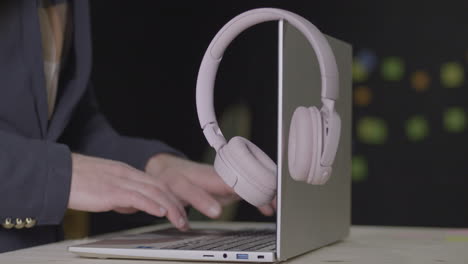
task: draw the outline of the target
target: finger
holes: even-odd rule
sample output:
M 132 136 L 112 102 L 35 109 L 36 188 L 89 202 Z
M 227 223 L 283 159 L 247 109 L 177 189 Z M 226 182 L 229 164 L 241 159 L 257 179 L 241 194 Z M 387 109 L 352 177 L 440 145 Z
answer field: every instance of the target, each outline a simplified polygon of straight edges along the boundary
M 168 199 L 172 201 L 177 207 L 180 213 L 181 214 L 186 218 L 188 217 L 184 208 L 185 204 L 169 191 L 171 189 L 163 182 L 152 176 L 133 168 L 130 168 L 135 176 L 131 179 L 145 185 L 150 185 L 155 187 L 165 192 L 166 195 Z
M 182 200 L 181 200 L 178 198 L 176 196 L 168 186 L 162 182 L 158 180 L 153 178 L 152 180 L 154 185 L 155 186 L 159 188 L 163 188 L 164 191 L 165 189 L 165 193 L 170 200 L 175 204 L 181 213 L 186 219 L 187 217 L 186 211 L 184 207 L 187 204 Z
M 156 186 L 135 181 L 128 181 L 126 187 L 145 196 L 149 198 L 155 202 L 161 204 L 164 209 L 168 210 L 166 216 L 170 222 L 174 224 L 174 226 L 181 230 L 185 230 L 188 229 L 188 222 L 185 210 L 181 210 L 182 206 L 179 202 L 172 199 L 167 196 L 169 196 L 168 192 L 164 192 Z
M 116 196 L 114 200 L 116 204 L 115 208 L 134 208 L 148 213 L 149 214 L 161 217 L 166 216 L 167 210 L 163 208 L 160 204 L 155 202 L 149 198 L 137 192 L 125 190 L 120 192 Z
M 171 189 L 183 200 L 190 204 L 199 211 L 207 216 L 211 218 L 217 218 L 221 213 L 221 206 L 219 202 L 209 194 L 205 191 L 199 187 L 190 183 L 189 181 L 182 177 L 180 177 L 178 182 L 171 185 Z
M 118 208 L 114 208 L 114 212 L 115 211 L 122 214 L 132 214 L 138 212 L 138 210 L 134 208 L 126 207 L 116 207 Z
M 178 198 L 174 195 L 170 189 L 164 193 L 166 194 L 168 199 L 174 203 L 177 207 L 180 213 L 185 219 L 186 221 L 188 218 L 187 213 L 184 206 L 188 204 L 185 201 Z M 187 220 L 187 225 L 189 224 Z
M 271 205 L 276 212 L 277 210 L 277 196 L 275 196 L 275 197 L 271 203 Z
M 161 181 L 155 178 L 148 175 L 144 175 L 148 177 L 138 177 L 138 179 L 139 183 L 144 185 L 145 186 L 151 186 L 155 188 L 157 188 L 163 191 L 168 199 L 176 206 L 182 216 L 186 219 L 188 218 L 184 207 L 184 201 L 182 201 L 175 196 L 171 191 L 169 187 Z
M 126 166 L 126 172 L 124 176 L 126 180 L 130 180 L 131 187 L 135 190 L 141 190 L 146 192 L 146 195 L 150 194 L 153 190 L 150 188 L 156 188 L 160 191 L 164 192 L 166 197 L 177 207 L 180 213 L 187 219 L 187 216 L 183 204 L 170 192 L 168 187 L 164 183 L 149 175 L 141 171 L 129 166 Z
M 202 188 L 208 192 L 213 194 L 220 195 L 235 194 L 234 190 L 228 185 L 224 181 L 216 172 L 213 167 L 208 165 L 191 162 L 193 164 L 190 170 L 184 175 L 188 178 L 195 184 Z
M 268 216 L 272 216 L 274 214 L 274 210 L 272 206 L 270 205 L 266 205 L 264 206 L 258 207 L 258 209 L 263 215 Z
M 240 196 L 234 193 L 235 194 L 223 195 L 225 196 L 214 195 L 215 199 L 223 206 L 225 206 L 233 203 L 234 202 L 241 200 Z

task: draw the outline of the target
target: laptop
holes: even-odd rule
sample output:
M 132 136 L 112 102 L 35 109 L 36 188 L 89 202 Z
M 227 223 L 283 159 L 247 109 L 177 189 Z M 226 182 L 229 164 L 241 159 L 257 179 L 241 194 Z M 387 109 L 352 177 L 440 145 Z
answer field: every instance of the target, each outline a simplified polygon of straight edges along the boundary
M 289 175 L 287 157 L 287 141 L 292 114 L 296 106 L 321 106 L 320 97 L 320 73 L 318 63 L 313 50 L 305 38 L 293 27 L 286 22 L 279 21 L 279 37 L 278 116 L 278 126 L 277 153 L 278 171 L 277 214 L 276 223 L 210 223 L 192 224 L 192 231 L 180 232 L 168 225 L 157 226 L 149 232 L 121 236 L 69 247 L 69 251 L 85 257 L 141 259 L 184 260 L 188 261 L 273 262 L 282 261 L 341 240 L 349 234 L 351 210 L 351 100 L 352 96 L 351 83 L 351 46 L 332 37 L 327 37 L 337 60 L 340 76 L 340 98 L 335 107 L 342 120 L 342 133 L 331 179 L 324 186 L 316 186 L 294 181 Z

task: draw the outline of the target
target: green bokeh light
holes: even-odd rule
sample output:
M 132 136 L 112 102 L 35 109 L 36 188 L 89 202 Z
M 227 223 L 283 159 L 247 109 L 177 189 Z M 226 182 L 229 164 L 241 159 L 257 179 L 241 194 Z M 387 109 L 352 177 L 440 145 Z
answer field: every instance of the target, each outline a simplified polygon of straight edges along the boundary
M 354 59 L 353 62 L 352 69 L 352 73 L 353 81 L 356 82 L 362 82 L 366 81 L 368 77 L 368 73 L 366 69 L 362 63 L 357 59 Z
M 352 161 L 352 180 L 355 182 L 360 182 L 365 181 L 368 177 L 368 164 L 366 159 L 362 156 L 353 156 Z
M 407 136 L 410 141 L 420 141 L 424 139 L 428 136 L 429 132 L 429 127 L 428 122 L 424 117 L 420 116 L 414 116 L 412 117 L 406 121 L 406 132 Z
M 444 87 L 449 88 L 453 88 L 458 87 L 462 85 L 464 81 L 464 70 L 462 66 L 458 63 L 456 62 L 449 62 L 442 65 L 440 71 L 440 77 L 441 83 Z
M 465 130 L 467 121 L 466 118 L 466 114 L 463 108 L 459 107 L 451 107 L 445 111 L 443 117 L 444 127 L 448 132 L 455 133 L 459 133 Z
M 369 144 L 384 144 L 387 138 L 388 132 L 387 125 L 385 121 L 379 118 L 371 117 L 365 117 L 360 119 L 357 123 L 357 135 L 359 140 L 364 143 Z
M 396 57 L 387 57 L 382 61 L 381 70 L 382 77 L 387 81 L 398 81 L 402 79 L 404 75 L 405 69 L 404 61 L 400 58 Z

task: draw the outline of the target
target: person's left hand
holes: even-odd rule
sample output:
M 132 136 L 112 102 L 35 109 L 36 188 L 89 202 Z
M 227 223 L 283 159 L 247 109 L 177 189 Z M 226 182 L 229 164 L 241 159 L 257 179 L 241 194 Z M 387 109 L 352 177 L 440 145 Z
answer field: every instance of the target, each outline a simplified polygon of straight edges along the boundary
M 222 206 L 226 205 L 235 201 L 240 200 L 240 198 L 231 187 L 227 185 L 215 171 L 212 166 L 195 162 L 174 156 L 169 154 L 162 153 L 156 155 L 149 160 L 146 167 L 146 172 L 151 175 L 157 177 L 165 183 L 176 197 L 180 199 L 185 205 L 189 204 L 205 215 L 211 218 L 215 218 L 219 217 L 222 211 Z M 273 201 L 271 205 L 267 205 L 257 208 L 265 215 L 270 216 L 274 214 L 276 201 Z

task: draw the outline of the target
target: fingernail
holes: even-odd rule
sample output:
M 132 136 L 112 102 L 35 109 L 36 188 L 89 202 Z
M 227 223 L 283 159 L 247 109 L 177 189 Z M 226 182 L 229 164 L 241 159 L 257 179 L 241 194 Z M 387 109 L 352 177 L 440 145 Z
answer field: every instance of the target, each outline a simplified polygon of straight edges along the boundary
M 185 225 L 186 221 L 182 218 L 180 218 L 178 222 L 178 227 L 183 227 Z
M 219 206 L 213 206 L 209 208 L 209 214 L 213 217 L 217 217 L 220 213 L 221 210 Z
M 160 213 L 163 215 L 165 215 L 167 211 L 165 208 L 161 207 L 160 208 Z

